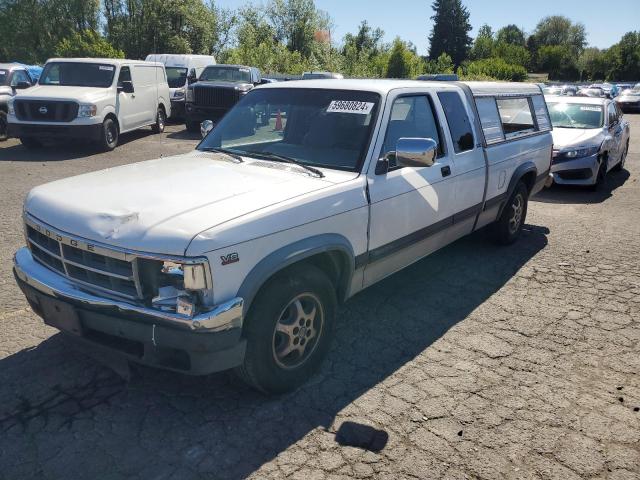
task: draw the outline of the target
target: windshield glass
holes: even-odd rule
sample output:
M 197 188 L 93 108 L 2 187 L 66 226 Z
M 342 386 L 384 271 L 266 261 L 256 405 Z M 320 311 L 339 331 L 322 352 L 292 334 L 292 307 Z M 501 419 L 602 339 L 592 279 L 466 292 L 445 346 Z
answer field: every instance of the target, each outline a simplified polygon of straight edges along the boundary
M 78 86 L 104 88 L 111 86 L 115 71 L 115 65 L 91 63 L 69 62 L 54 62 L 46 64 L 39 80 L 39 85 Z
M 187 68 L 179 67 L 165 67 L 167 78 L 168 86 L 171 88 L 177 88 L 184 87 L 186 83 L 187 73 Z
M 206 67 L 199 78 L 200 81 L 219 81 L 234 82 L 251 83 L 251 74 L 249 68 L 227 67 Z
M 554 128 L 565 128 L 590 129 L 601 128 L 604 123 L 604 113 L 602 105 L 561 103 L 549 103 L 548 106 L 550 117 Z
M 198 149 L 223 148 L 248 157 L 253 153 L 264 155 L 273 154 L 288 157 L 306 165 L 358 172 L 363 162 L 377 113 L 380 96 L 373 92 L 314 89 L 278 88 L 274 89 L 261 89 L 250 92 L 234 107 L 199 145 Z
M 0 70 L 0 86 L 3 86 L 8 84 L 9 72 L 6 70 Z

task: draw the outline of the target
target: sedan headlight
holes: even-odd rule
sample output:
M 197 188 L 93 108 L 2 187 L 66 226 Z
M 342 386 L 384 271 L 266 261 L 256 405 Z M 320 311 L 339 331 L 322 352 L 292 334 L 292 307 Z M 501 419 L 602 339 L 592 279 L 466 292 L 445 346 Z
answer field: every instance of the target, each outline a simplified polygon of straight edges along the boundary
M 96 115 L 97 113 L 97 106 L 93 104 L 82 104 L 80 105 L 79 106 L 78 112 L 78 116 L 79 118 L 86 117 L 92 117 Z
M 185 89 L 183 88 L 179 88 L 174 91 L 174 93 L 173 97 L 176 99 L 183 98 L 185 95 Z
M 193 102 L 194 100 L 194 93 L 192 88 L 188 88 L 186 91 L 186 102 Z
M 15 115 L 14 99 L 13 98 L 8 100 L 8 115 Z
M 592 146 L 590 147 L 584 147 L 566 150 L 562 152 L 561 151 L 557 158 L 568 160 L 587 157 L 597 154 L 599 150 L 599 146 Z
M 145 276 L 149 279 L 149 272 L 154 271 L 156 275 L 151 275 L 151 279 L 155 286 L 155 295 L 152 299 L 152 305 L 160 310 L 173 312 L 190 317 L 197 313 L 210 287 L 208 277 L 208 264 L 204 262 L 200 263 L 181 263 L 177 261 L 151 261 L 145 268 L 147 272 Z

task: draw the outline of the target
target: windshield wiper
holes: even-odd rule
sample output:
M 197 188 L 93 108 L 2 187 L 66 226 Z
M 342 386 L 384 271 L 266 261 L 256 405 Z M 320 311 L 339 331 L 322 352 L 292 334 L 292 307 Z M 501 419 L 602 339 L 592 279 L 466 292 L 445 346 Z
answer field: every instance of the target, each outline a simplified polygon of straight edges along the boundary
M 244 161 L 241 156 L 229 150 L 224 148 L 214 147 L 201 147 L 200 150 L 210 152 L 214 152 L 223 154 L 228 156 L 234 159 L 238 163 L 243 163 Z
M 269 152 L 247 151 L 243 151 L 247 156 L 251 156 L 256 158 L 274 161 L 287 163 L 294 164 L 303 168 L 309 171 L 315 175 L 319 178 L 323 178 L 324 176 L 323 172 L 318 169 L 305 164 L 291 157 L 286 156 Z

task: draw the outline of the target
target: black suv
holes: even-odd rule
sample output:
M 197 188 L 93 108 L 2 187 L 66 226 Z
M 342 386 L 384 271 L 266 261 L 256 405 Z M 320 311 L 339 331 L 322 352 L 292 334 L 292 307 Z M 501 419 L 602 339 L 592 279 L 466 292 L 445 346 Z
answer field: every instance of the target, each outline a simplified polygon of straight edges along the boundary
M 258 68 L 238 65 L 225 65 L 221 64 L 205 67 L 198 80 L 189 86 L 186 93 L 185 114 L 185 121 L 187 129 L 192 132 L 200 132 L 200 123 L 205 120 L 210 120 L 216 123 L 247 93 L 257 85 L 264 83 Z

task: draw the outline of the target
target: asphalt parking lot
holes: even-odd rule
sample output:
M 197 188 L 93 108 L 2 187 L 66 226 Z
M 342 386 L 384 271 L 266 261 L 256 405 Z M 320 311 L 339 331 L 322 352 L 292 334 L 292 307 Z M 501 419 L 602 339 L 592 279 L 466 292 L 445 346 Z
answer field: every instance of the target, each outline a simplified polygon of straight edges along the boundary
M 83 145 L 53 145 L 37 152 L 26 151 L 15 139 L 0 144 L 0 479 L 192 479 L 293 478 L 298 479 L 407 478 L 639 479 L 640 475 L 640 163 L 640 115 L 629 115 L 633 135 L 625 171 L 611 174 L 604 192 L 593 193 L 580 189 L 552 187 L 531 200 L 526 229 L 519 243 L 509 247 L 494 246 L 482 231 L 460 241 L 363 292 L 341 308 L 334 346 L 321 372 L 300 390 L 280 398 L 268 398 L 248 389 L 227 373 L 198 378 L 137 367 L 128 381 L 76 348 L 31 312 L 13 280 L 11 265 L 12 253 L 23 244 L 21 213 L 23 199 L 31 187 L 54 179 L 190 150 L 198 139 L 173 125 L 160 137 L 144 131 L 122 137 L 123 145 L 109 154 L 95 154 Z

